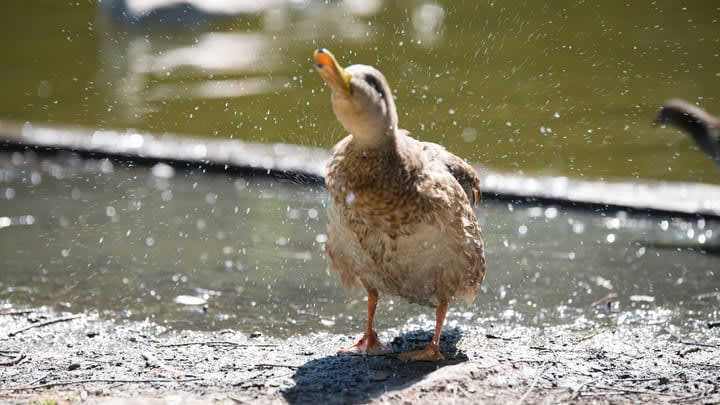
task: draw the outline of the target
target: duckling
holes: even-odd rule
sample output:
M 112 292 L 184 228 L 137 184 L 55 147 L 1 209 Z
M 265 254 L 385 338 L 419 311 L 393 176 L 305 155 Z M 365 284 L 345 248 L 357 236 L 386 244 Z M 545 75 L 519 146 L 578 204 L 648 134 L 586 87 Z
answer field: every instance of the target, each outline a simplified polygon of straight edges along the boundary
M 401 297 L 410 302 L 436 308 L 436 324 L 433 337 L 427 348 L 398 355 L 402 360 L 436 361 L 445 359 L 439 349 L 440 336 L 450 302 L 461 297 L 471 304 L 485 276 L 484 241 L 473 207 L 481 199 L 480 178 L 471 166 L 438 144 L 415 140 L 404 130 L 398 128 L 398 116 L 392 93 L 384 75 L 374 67 L 358 64 L 343 69 L 327 49 L 317 49 L 314 53 L 315 68 L 331 89 L 331 103 L 337 119 L 350 134 L 335 145 L 326 168 L 325 182 L 330 194 L 328 213 L 326 253 L 330 260 L 329 271 L 338 272 L 345 287 L 362 286 L 368 291 L 367 321 L 364 333 L 357 343 L 340 350 L 341 354 L 377 355 L 391 353 L 391 349 L 379 341 L 373 325 L 379 294 L 387 294 Z

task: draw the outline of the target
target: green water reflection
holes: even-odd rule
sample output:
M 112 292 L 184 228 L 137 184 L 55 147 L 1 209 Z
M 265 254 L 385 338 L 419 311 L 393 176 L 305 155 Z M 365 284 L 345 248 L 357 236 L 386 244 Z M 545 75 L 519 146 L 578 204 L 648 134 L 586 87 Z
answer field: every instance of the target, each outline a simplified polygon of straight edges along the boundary
M 585 1 L 450 1 L 440 2 L 404 1 L 368 2 L 365 10 L 352 9 L 351 2 L 295 2 L 198 28 L 165 27 L 137 28 L 110 24 L 102 18 L 94 1 L 72 2 L 8 2 L 0 18 L 0 48 L 3 53 L 0 81 L 5 96 L 0 99 L 0 118 L 112 128 L 133 128 L 155 132 L 175 132 L 214 137 L 286 142 L 329 147 L 343 135 L 330 110 L 328 91 L 311 67 L 311 50 L 320 46 L 332 49 L 343 63 L 366 63 L 378 66 L 390 80 L 399 104 L 401 125 L 423 140 L 438 141 L 469 160 L 497 169 L 536 174 L 562 174 L 577 177 L 659 179 L 720 183 L 714 167 L 686 136 L 674 130 L 654 130 L 649 124 L 662 100 L 672 97 L 686 98 L 720 115 L 720 8 L 714 2 L 634 1 L 589 2 Z

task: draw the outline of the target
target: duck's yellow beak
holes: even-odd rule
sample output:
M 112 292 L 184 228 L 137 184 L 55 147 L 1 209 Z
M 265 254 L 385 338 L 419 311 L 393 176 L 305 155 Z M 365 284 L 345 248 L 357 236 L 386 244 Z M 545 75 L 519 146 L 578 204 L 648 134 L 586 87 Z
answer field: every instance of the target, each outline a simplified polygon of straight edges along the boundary
M 344 71 L 344 69 L 340 66 L 331 52 L 324 48 L 320 48 L 314 51 L 314 55 L 315 67 L 320 75 L 334 91 L 344 92 L 346 94 L 351 94 L 350 80 L 352 75 Z

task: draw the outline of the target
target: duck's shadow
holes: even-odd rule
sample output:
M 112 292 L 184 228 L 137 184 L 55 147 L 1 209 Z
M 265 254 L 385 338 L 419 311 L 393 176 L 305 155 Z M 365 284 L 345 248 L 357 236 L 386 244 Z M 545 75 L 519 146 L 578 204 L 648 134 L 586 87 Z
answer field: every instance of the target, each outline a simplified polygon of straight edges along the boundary
M 396 354 L 381 356 L 343 356 L 333 355 L 309 361 L 298 369 L 292 377 L 295 382 L 295 386 L 284 391 L 283 396 L 290 404 L 305 403 L 341 403 L 346 404 L 365 403 L 386 392 L 402 388 L 422 379 L 426 375 L 442 367 L 467 361 L 468 357 L 457 349 L 456 345 L 462 335 L 459 328 L 442 331 L 440 349 L 447 360 L 436 362 L 407 362 L 397 359 Z M 397 353 L 425 348 L 432 337 L 432 333 L 425 331 L 413 331 L 396 338 L 389 346 Z

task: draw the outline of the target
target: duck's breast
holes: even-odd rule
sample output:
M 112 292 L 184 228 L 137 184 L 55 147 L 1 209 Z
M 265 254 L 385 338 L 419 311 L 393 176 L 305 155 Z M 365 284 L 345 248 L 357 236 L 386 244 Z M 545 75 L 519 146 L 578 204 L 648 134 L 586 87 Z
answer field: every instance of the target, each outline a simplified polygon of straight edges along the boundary
M 461 230 L 451 229 L 439 222 L 414 224 L 397 236 L 392 236 L 353 218 L 342 206 L 332 205 L 329 210 L 327 251 L 331 259 L 330 269 L 339 272 L 346 287 L 359 284 L 382 293 L 400 296 L 413 303 L 432 306 L 461 297 L 472 300 L 484 276 L 484 264 L 482 240 Z M 457 231 L 464 233 L 457 236 Z

